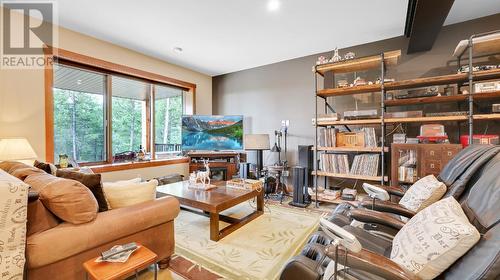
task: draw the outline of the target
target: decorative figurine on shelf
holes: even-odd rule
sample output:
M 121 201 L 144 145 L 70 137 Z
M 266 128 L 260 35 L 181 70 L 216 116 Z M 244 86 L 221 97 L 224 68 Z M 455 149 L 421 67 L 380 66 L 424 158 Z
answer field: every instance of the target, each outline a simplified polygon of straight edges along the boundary
M 366 85 L 366 81 L 362 78 L 358 76 L 354 81 L 354 86 L 359 86 Z
M 195 179 L 194 184 L 197 184 L 199 179 L 200 182 L 203 186 L 210 185 L 210 170 L 208 158 L 207 160 L 203 160 L 204 168 L 205 166 L 205 171 L 198 171 L 197 170 Z
M 318 57 L 316 64 L 319 65 L 323 64 L 328 63 L 328 59 L 324 56 L 319 56 L 321 57 Z
M 338 62 L 342 60 L 342 57 L 339 55 L 338 48 L 335 48 L 334 50 L 334 54 L 330 60 L 330 62 Z
M 345 54 L 344 57 L 345 60 L 354 59 L 355 57 L 355 53 L 353 52 L 349 52 Z

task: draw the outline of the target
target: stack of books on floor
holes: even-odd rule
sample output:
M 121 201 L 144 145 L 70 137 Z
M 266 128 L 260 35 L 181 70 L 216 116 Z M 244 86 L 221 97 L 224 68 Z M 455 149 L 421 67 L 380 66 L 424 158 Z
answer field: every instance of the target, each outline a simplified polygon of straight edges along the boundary
M 321 154 L 320 157 L 320 170 L 331 173 L 342 174 L 348 174 L 349 170 L 349 166 L 348 155 L 346 154 Z
M 350 170 L 350 174 L 352 175 L 373 176 L 377 176 L 378 172 L 379 159 L 379 155 L 377 154 L 362 154 L 360 155 L 356 155 L 354 158 L 352 166 Z
M 339 131 L 335 128 L 321 128 L 319 132 L 319 146 L 322 147 L 335 147 L 336 145 L 336 133 Z

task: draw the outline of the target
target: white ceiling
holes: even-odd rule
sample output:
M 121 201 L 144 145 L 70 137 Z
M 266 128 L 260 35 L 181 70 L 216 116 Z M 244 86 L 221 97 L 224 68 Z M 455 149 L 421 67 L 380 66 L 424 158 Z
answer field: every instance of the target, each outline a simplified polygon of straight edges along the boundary
M 395 0 L 281 0 L 281 9 L 272 13 L 267 10 L 268 0 L 121 0 L 108 1 L 96 0 L 57 0 L 59 12 L 59 24 L 64 27 L 176 64 L 213 76 L 331 50 L 337 47 L 341 48 L 370 42 L 402 35 L 406 17 L 407 1 Z M 498 0 L 456 0 L 445 24 L 451 24 L 483 16 L 500 13 L 500 5 Z M 180 54 L 173 51 L 173 47 L 181 47 L 184 51 Z

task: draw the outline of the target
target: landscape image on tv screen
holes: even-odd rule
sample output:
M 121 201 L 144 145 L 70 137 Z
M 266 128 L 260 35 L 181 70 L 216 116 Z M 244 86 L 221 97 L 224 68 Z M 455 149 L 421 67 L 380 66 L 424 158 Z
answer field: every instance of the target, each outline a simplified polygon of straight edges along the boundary
M 243 116 L 220 116 L 186 115 L 182 117 L 182 150 L 243 150 Z

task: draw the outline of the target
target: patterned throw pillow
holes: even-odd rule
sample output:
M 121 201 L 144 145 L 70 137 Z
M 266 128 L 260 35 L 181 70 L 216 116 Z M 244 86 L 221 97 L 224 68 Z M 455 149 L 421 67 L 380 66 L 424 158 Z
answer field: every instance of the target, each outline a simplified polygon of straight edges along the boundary
M 443 182 L 438 181 L 434 175 L 428 175 L 414 183 L 406 192 L 404 196 L 400 200 L 399 204 L 412 211 L 418 212 L 435 202 L 442 198 L 446 191 L 446 186 Z
M 126 207 L 134 205 L 140 203 L 156 199 L 156 188 L 158 185 L 158 180 L 152 180 L 148 182 L 141 182 L 119 183 L 120 184 L 112 183 L 104 183 L 103 188 L 105 195 L 106 199 L 108 202 L 109 209 L 114 209 Z
M 448 197 L 433 204 L 418 213 L 398 232 L 393 241 L 393 245 L 391 253 L 391 260 L 415 274 L 422 279 L 432 279 L 438 276 L 463 255 L 478 242 L 480 238 L 480 234 L 476 228 L 469 222 L 460 205 L 453 197 Z

